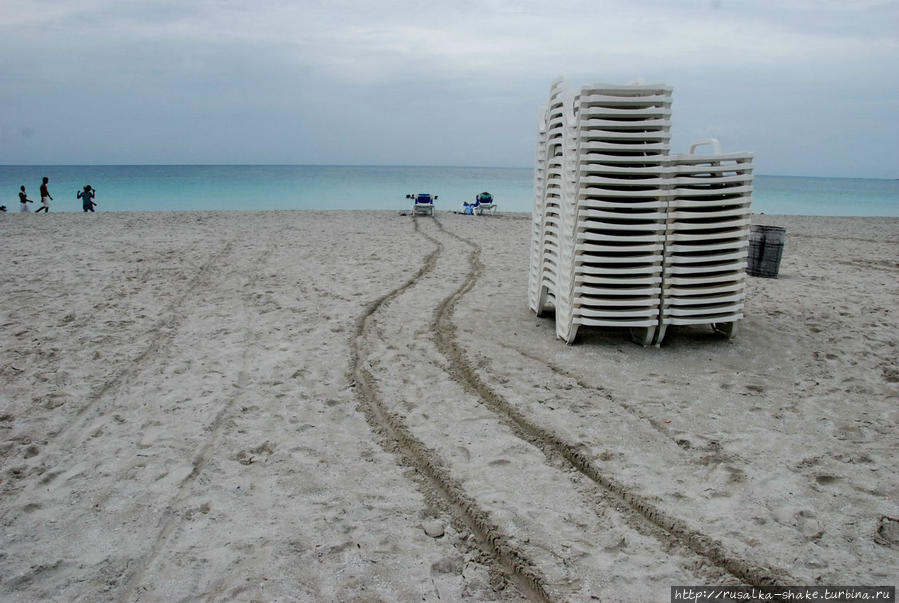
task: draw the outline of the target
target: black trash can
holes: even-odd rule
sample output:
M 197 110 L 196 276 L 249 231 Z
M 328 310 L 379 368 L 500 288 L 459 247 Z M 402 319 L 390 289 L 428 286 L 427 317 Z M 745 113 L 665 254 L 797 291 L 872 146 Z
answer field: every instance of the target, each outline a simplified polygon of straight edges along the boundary
M 747 273 L 752 276 L 771 278 L 777 278 L 784 245 L 786 231 L 783 227 L 772 226 L 752 225 L 750 231 Z

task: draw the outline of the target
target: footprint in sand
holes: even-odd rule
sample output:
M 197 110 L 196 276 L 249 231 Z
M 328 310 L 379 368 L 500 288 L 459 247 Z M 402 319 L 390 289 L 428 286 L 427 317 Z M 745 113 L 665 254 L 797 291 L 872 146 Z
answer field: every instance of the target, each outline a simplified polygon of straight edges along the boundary
M 24 466 L 19 467 L 15 467 L 8 470 L 7 473 L 12 478 L 17 480 L 26 477 L 28 468 Z
M 874 540 L 879 544 L 887 546 L 899 547 L 899 518 L 895 518 L 886 516 L 881 516 L 879 520 Z
M 256 461 L 255 457 L 246 450 L 242 450 L 236 454 L 236 460 L 243 465 L 251 465 Z
M 43 476 L 40 481 L 40 484 L 44 485 L 48 484 L 54 480 L 58 476 L 64 473 L 61 471 L 53 471 L 55 472 L 50 472 Z
M 733 484 L 737 484 L 745 482 L 747 478 L 745 472 L 738 468 L 728 465 L 724 467 L 728 474 L 728 483 Z
M 802 510 L 795 514 L 796 527 L 799 531 L 807 540 L 812 541 L 820 539 L 824 532 L 820 523 L 813 511 Z
M 450 575 L 461 575 L 464 568 L 463 558 L 459 557 L 447 557 L 435 562 L 431 566 L 431 575 L 439 575 L 443 574 Z
M 243 465 L 250 465 L 252 464 L 262 457 L 269 458 L 275 451 L 275 445 L 268 441 L 266 441 L 261 445 L 249 450 L 242 450 L 237 453 L 236 460 Z
M 43 402 L 43 407 L 48 410 L 52 410 L 58 408 L 66 403 L 67 394 L 64 392 L 54 392 L 47 395 Z
M 840 479 L 838 477 L 831 475 L 824 474 L 820 474 L 815 477 L 816 482 L 820 485 L 829 485 L 835 483 Z

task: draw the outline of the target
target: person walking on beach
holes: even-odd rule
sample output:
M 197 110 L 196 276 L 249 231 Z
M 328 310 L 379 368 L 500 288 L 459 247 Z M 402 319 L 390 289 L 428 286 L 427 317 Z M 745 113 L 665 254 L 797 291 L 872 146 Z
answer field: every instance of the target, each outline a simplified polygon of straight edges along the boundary
M 77 192 L 76 197 L 82 199 L 83 205 L 83 212 L 95 212 L 94 207 L 96 204 L 93 200 L 97 192 L 89 185 L 85 185 L 84 190 Z
M 30 213 L 27 203 L 33 203 L 33 200 L 28 199 L 26 193 L 26 189 L 23 184 L 20 188 L 19 196 L 20 202 L 20 213 Z
M 42 211 L 49 214 L 49 201 L 53 199 L 49 192 L 47 185 L 49 181 L 48 177 L 43 177 L 42 183 L 40 187 L 41 207 L 36 210 L 35 213 L 39 213 Z

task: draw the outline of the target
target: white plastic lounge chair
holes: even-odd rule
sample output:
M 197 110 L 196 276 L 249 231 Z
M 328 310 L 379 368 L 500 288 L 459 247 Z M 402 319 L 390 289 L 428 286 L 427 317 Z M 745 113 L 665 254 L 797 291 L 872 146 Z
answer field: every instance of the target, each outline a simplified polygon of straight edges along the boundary
M 476 204 L 473 212 L 478 215 L 483 215 L 487 213 L 495 214 L 496 210 L 496 205 L 493 196 L 488 192 L 481 192 L 476 199 Z
M 417 194 L 407 194 L 406 198 L 412 200 L 412 215 L 429 215 L 433 216 L 434 208 L 434 202 L 438 197 L 437 195 L 433 195 L 422 193 Z

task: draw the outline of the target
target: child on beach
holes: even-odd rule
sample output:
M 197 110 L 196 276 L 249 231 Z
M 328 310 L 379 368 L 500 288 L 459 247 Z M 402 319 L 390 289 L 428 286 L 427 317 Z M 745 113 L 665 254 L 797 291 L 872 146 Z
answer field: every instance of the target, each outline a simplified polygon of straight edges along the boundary
M 35 213 L 39 213 L 42 211 L 49 214 L 49 201 L 53 199 L 49 192 L 47 185 L 49 180 L 47 177 L 43 177 L 42 183 L 40 187 L 40 193 L 42 206 L 35 211 Z
M 86 184 L 83 191 L 77 191 L 76 197 L 82 199 L 84 212 L 95 212 L 94 208 L 97 204 L 93 200 L 97 192 L 89 185 Z
M 27 203 L 33 203 L 33 200 L 28 199 L 26 193 L 26 189 L 23 184 L 20 188 L 19 196 L 20 202 L 20 213 L 30 213 L 28 208 Z

